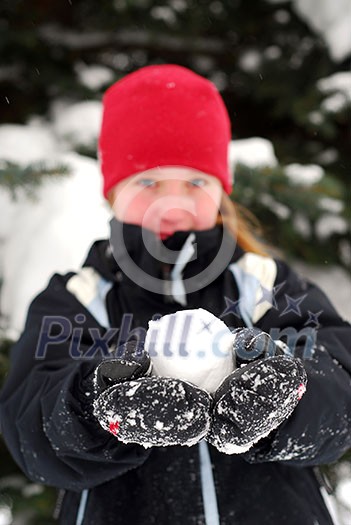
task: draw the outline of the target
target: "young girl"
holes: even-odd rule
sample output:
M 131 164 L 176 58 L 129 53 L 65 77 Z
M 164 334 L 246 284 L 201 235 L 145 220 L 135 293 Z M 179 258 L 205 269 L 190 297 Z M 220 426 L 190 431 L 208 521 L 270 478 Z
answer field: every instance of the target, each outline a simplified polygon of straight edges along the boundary
M 257 240 L 229 197 L 232 183 L 226 158 L 231 135 L 229 119 L 223 101 L 213 84 L 189 70 L 174 64 L 145 67 L 114 84 L 106 93 L 99 147 L 105 195 L 112 207 L 111 240 L 95 241 L 80 272 L 53 276 L 47 288 L 31 304 L 24 332 L 12 351 L 12 365 L 0 399 L 1 432 L 15 460 L 30 479 L 61 488 L 57 516 L 63 525 L 129 524 L 236 525 L 278 524 L 299 525 L 333 524 L 322 495 L 316 466 L 337 460 L 351 445 L 351 329 L 317 287 L 297 276 L 283 261 L 271 258 L 266 247 Z M 165 315 L 201 307 L 226 323 L 235 334 L 236 366 L 213 393 L 182 379 L 152 376 L 150 357 L 143 344 L 149 321 Z

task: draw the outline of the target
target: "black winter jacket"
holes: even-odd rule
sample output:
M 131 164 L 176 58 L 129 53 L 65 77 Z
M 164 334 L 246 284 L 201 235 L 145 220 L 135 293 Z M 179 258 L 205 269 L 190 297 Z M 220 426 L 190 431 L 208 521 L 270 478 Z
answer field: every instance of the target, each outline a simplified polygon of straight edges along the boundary
M 351 326 L 340 318 L 324 294 L 315 286 L 297 276 L 284 262 L 244 252 L 237 247 L 225 268 L 213 281 L 190 291 L 185 287 L 185 301 L 145 290 L 124 273 L 112 255 L 109 241 L 96 241 L 92 247 L 80 273 L 53 276 L 48 286 L 31 304 L 23 334 L 11 352 L 12 365 L 0 398 L 1 431 L 9 449 L 17 463 L 30 479 L 62 489 L 59 522 L 65 525 L 258 525 L 284 524 L 289 525 L 331 525 L 332 521 L 325 505 L 316 476 L 316 466 L 337 460 L 351 445 Z M 138 445 L 125 445 L 103 430 L 92 415 L 90 381 L 92 371 L 110 349 L 131 337 L 142 337 L 152 316 L 197 307 L 204 307 L 232 327 L 252 325 L 270 333 L 276 339 L 284 339 L 303 360 L 308 376 L 307 391 L 291 417 L 277 429 L 244 454 L 231 456 L 220 453 L 204 441 L 192 447 L 155 447 L 147 450 Z M 165 290 L 169 288 L 169 268 L 158 262 L 142 247 L 140 227 L 128 225 L 125 229 L 128 254 L 139 267 L 165 281 Z M 216 226 L 212 231 L 196 232 L 197 254 L 181 271 L 184 281 L 206 267 L 218 252 L 222 229 Z M 170 249 L 182 247 L 187 234 L 179 231 L 168 242 Z

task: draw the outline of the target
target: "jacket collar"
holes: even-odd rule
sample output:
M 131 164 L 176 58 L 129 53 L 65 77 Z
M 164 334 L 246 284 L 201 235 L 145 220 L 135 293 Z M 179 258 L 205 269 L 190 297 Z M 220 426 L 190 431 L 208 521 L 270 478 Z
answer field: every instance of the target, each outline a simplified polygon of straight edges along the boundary
M 222 225 L 218 225 L 211 229 L 199 231 L 177 231 L 170 237 L 162 242 L 152 231 L 133 224 L 123 223 L 112 217 L 110 223 L 111 231 L 110 240 L 96 241 L 91 248 L 83 266 L 92 266 L 105 278 L 112 281 L 119 280 L 124 275 L 129 273 L 130 265 L 134 264 L 148 275 L 158 278 L 165 278 L 165 270 L 168 270 L 178 264 L 177 259 L 185 246 L 190 244 L 195 248 L 195 253 L 186 264 L 184 269 L 189 276 L 198 274 L 209 266 L 210 262 L 215 260 L 219 255 L 218 264 L 224 268 L 239 257 L 242 250 L 235 246 L 235 241 Z M 206 278 L 203 274 L 201 279 Z

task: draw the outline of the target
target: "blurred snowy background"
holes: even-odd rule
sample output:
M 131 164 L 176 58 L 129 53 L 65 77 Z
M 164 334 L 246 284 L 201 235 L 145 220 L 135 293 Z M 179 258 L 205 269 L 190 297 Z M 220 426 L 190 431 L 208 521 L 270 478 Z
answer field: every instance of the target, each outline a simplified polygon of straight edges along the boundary
M 237 0 L 190 1 L 106 0 L 97 6 L 92 0 L 43 3 L 35 0 L 19 0 L 0 6 L 0 211 L 0 386 L 7 369 L 9 341 L 16 339 L 22 328 L 30 299 L 44 287 L 51 273 L 78 269 L 93 239 L 107 237 L 110 212 L 101 195 L 101 183 L 96 153 L 96 141 L 101 115 L 101 95 L 107 86 L 130 71 L 150 63 L 171 62 L 188 66 L 214 81 L 223 95 L 233 122 L 231 161 L 235 175 L 234 198 L 252 210 L 265 226 L 267 236 L 303 275 L 316 282 L 327 294 L 345 319 L 351 320 L 351 157 L 350 153 L 351 53 L 351 4 L 349 0 L 256 0 L 250 3 Z M 30 482 L 20 474 L 0 441 L 0 525 L 50 525 L 55 492 Z M 328 471 L 334 486 L 333 504 L 335 524 L 351 525 L 351 471 L 349 456 Z

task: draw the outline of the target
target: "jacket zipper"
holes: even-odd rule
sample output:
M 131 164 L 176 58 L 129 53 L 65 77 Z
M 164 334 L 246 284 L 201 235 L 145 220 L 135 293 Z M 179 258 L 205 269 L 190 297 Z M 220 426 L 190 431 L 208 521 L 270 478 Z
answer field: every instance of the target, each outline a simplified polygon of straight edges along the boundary
M 219 514 L 216 491 L 210 454 L 208 445 L 206 441 L 202 440 L 199 444 L 199 457 L 202 495 L 205 519 L 205 525 L 220 525 Z
M 171 265 L 169 264 L 162 264 L 161 268 L 162 270 L 163 286 L 163 290 L 164 302 L 167 303 L 174 303 L 173 296 L 172 298 L 171 277 Z
M 75 525 L 82 525 L 83 523 L 84 518 L 86 509 L 87 502 L 89 491 L 88 489 L 84 489 L 81 493 L 81 496 L 77 513 Z

